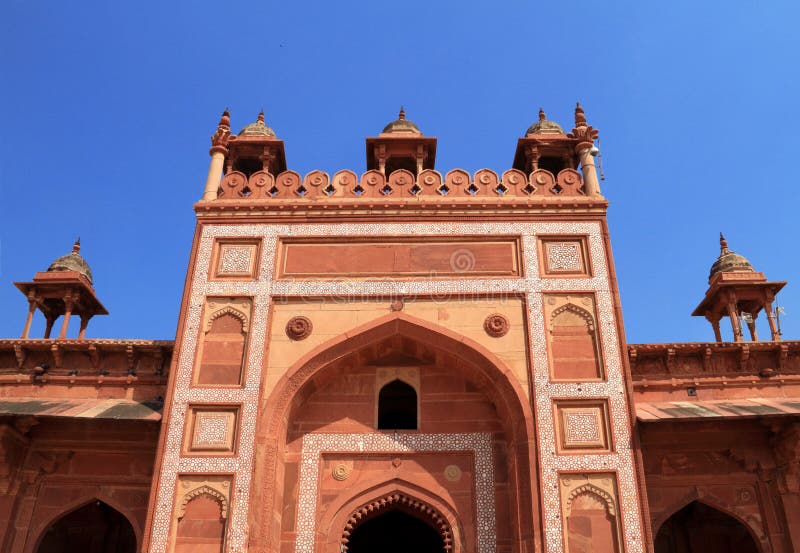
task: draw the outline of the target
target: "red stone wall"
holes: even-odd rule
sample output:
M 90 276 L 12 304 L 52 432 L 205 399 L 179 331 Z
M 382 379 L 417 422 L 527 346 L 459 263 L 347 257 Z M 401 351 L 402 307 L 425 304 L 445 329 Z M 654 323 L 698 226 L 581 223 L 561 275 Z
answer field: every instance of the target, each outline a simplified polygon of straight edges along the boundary
M 20 457 L 24 458 L 17 474 L 11 474 L 6 483 L 6 493 L 0 496 L 0 550 L 10 553 L 31 553 L 42 534 L 50 524 L 73 510 L 98 499 L 120 512 L 131 523 L 139 544 L 145 520 L 159 425 L 153 422 L 134 422 L 114 420 L 41 419 L 32 428 L 20 431 L 11 424 L 9 432 L 19 436 L 19 448 L 5 462 L 7 467 Z
M 798 550 L 797 528 L 800 512 L 796 508 L 799 489 L 786 486 L 786 467 L 775 454 L 775 446 L 784 439 L 786 420 L 746 420 L 705 422 L 701 421 L 648 423 L 639 425 L 654 536 L 659 544 L 658 533 L 669 517 L 695 500 L 742 524 L 762 552 L 789 552 Z M 692 521 L 697 528 L 712 526 L 711 521 Z

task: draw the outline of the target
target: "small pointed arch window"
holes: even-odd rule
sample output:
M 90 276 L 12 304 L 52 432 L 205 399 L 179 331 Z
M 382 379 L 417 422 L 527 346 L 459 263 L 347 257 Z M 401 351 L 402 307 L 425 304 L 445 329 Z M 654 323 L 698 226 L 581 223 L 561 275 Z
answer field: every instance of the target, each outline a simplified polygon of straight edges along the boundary
M 378 430 L 414 430 L 418 428 L 418 397 L 415 388 L 399 379 L 395 379 L 382 387 L 378 395 Z

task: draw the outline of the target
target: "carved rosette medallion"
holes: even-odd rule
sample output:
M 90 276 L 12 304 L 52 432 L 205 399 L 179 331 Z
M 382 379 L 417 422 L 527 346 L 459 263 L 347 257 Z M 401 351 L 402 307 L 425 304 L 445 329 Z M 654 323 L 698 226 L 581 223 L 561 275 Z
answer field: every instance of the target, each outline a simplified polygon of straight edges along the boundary
M 287 323 L 285 330 L 288 337 L 293 340 L 298 341 L 306 339 L 311 334 L 313 327 L 312 322 L 307 317 L 301 316 L 297 316 L 290 319 Z
M 504 336 L 508 333 L 510 326 L 508 319 L 502 314 L 495 313 L 487 317 L 484 322 L 484 329 L 488 335 L 497 338 Z
M 447 480 L 451 482 L 458 482 L 461 478 L 462 472 L 460 468 L 456 465 L 448 465 L 444 471 L 444 475 Z
M 332 468 L 331 473 L 333 478 L 338 481 L 343 481 L 347 479 L 350 475 L 352 468 L 349 464 L 345 463 L 338 463 Z

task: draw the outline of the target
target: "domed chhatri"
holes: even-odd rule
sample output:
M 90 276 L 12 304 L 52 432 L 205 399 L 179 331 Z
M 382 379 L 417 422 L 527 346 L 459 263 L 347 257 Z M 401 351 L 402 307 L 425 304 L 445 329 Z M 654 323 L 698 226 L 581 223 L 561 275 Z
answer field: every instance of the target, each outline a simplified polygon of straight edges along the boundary
M 532 135 L 551 134 L 564 134 L 562 127 L 558 124 L 552 121 L 546 119 L 546 115 L 543 109 L 541 107 L 538 114 L 539 118 L 537 122 L 530 126 L 526 132 L 526 136 Z
M 263 110 L 259 114 L 256 121 L 246 126 L 239 132 L 238 136 L 276 138 L 276 134 L 265 122 Z
M 76 272 L 83 275 L 91 285 L 93 281 L 91 270 L 88 264 L 83 257 L 79 254 L 80 248 L 80 237 L 74 243 L 72 251 L 68 254 L 60 257 L 53 261 L 48 268 L 46 272 L 65 271 L 69 271 Z
M 423 135 L 416 124 L 406 119 L 406 115 L 403 107 L 401 105 L 397 120 L 391 122 L 384 127 L 382 134 L 406 134 Z
M 709 282 L 717 273 L 738 272 L 756 272 L 750 263 L 745 257 L 734 252 L 729 249 L 727 241 L 724 236 L 720 232 L 720 254 L 718 258 L 714 263 L 711 268 L 709 276 Z

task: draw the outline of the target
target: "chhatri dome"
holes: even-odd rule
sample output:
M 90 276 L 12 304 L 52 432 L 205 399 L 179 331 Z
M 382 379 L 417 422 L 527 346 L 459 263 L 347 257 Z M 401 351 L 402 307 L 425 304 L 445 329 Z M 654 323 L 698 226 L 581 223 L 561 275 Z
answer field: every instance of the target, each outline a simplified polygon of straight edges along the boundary
M 276 134 L 265 122 L 263 110 L 259 114 L 256 121 L 246 126 L 239 132 L 238 136 L 265 137 L 276 138 Z
M 80 246 L 80 239 L 78 238 L 73 246 L 72 252 L 58 258 L 51 263 L 46 272 L 63 271 L 69 271 L 78 272 L 86 278 L 91 285 L 93 281 L 90 267 L 83 257 L 79 254 Z
M 416 124 L 406 119 L 404 108 L 402 106 L 399 112 L 398 119 L 387 124 L 383 129 L 382 134 L 406 134 L 423 135 Z
M 543 109 L 541 107 L 538 114 L 539 118 L 537 122 L 530 126 L 526 132 L 526 136 L 537 134 L 564 134 L 562 127 L 558 124 L 552 121 L 546 119 L 546 115 Z
M 709 276 L 709 282 L 717 273 L 730 272 L 756 272 L 750 263 L 745 257 L 734 252 L 729 249 L 727 241 L 720 232 L 720 254 L 718 258 L 714 263 L 711 268 Z

